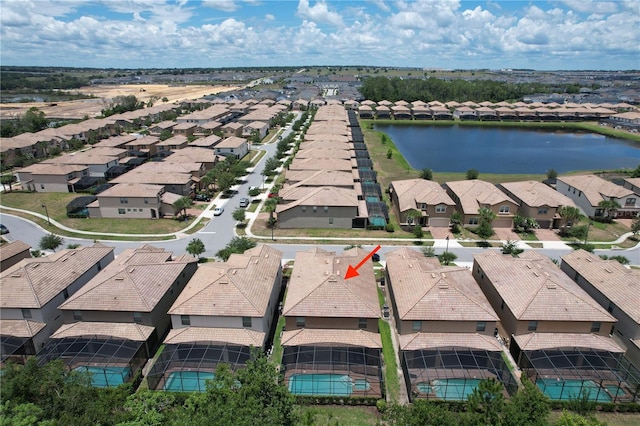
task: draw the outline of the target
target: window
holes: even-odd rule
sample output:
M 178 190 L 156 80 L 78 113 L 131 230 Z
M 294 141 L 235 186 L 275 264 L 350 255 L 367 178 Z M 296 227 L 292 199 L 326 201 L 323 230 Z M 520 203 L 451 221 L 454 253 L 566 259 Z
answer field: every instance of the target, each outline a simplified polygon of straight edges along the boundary
M 334 222 L 333 223 L 334 218 L 329 218 L 329 223 L 331 226 Z
M 368 321 L 367 318 L 359 318 L 358 321 L 358 328 L 361 329 L 366 329 L 368 325 Z
M 45 189 L 45 188 L 44 184 L 41 184 L 41 189 Z
M 188 326 L 190 326 L 191 325 L 190 316 L 188 315 L 181 315 L 181 325 Z
M 304 214 L 306 211 L 306 206 L 302 206 L 302 208 L 301 209 Z
M 412 331 L 418 332 L 422 330 L 422 321 L 418 321 L 413 321 L 412 326 Z
M 591 327 L 591 333 L 596 333 L 600 331 L 601 326 L 601 322 L 597 321 L 593 321 Z
M 252 318 L 250 317 L 242 317 L 242 326 L 245 328 L 250 328 L 252 325 Z
M 32 318 L 32 314 L 30 310 L 31 309 L 22 309 L 22 314 L 24 319 L 30 319 Z
M 299 327 L 305 327 L 305 317 L 297 317 L 296 320 L 296 326 Z
M 539 207 L 538 210 L 538 214 L 542 215 L 546 215 L 548 213 L 548 209 L 545 205 L 544 207 Z
M 471 217 L 473 218 L 469 218 L 468 224 L 471 225 L 477 225 L 478 223 L 478 218 L 476 217 Z
M 438 213 L 445 213 L 446 211 L 446 205 L 438 205 L 435 210 L 437 214 Z
M 510 211 L 510 206 L 506 205 L 501 205 L 499 209 L 499 214 L 508 214 Z
M 80 311 L 73 311 L 73 319 L 76 321 L 82 321 L 82 315 Z
M 486 328 L 486 322 L 484 321 L 477 321 L 476 324 L 476 332 L 484 332 Z
M 420 209 L 422 210 L 426 210 L 427 208 L 427 204 L 425 203 L 420 203 Z
M 313 210 L 314 213 L 317 212 L 317 206 L 313 206 L 312 210 Z
M 609 302 L 608 308 L 607 309 L 609 313 L 612 313 L 614 309 L 614 305 L 615 306 L 613 302 Z
M 118 214 L 125 214 L 125 209 L 123 209 L 119 208 L 118 210 Z
M 328 206 L 324 206 L 323 209 L 324 209 L 324 213 L 328 213 L 329 208 Z
M 636 203 L 636 198 L 627 198 L 625 201 L 625 205 L 628 206 L 634 206 Z
M 65 300 L 69 297 L 68 291 L 65 287 L 65 289 L 63 289 L 62 293 Z
M 538 321 L 534 320 L 528 322 L 528 331 L 536 331 L 538 326 Z
M 144 198 L 144 204 L 148 204 L 149 202 L 147 198 Z
M 120 203 L 123 204 L 128 204 L 128 198 L 124 197 L 121 197 L 120 199 Z
M 133 312 L 133 319 L 134 323 L 138 324 L 142 323 L 142 314 L 139 312 Z
M 504 300 L 502 298 L 501 300 L 501 304 L 500 309 L 503 310 L 504 310 L 505 304 Z

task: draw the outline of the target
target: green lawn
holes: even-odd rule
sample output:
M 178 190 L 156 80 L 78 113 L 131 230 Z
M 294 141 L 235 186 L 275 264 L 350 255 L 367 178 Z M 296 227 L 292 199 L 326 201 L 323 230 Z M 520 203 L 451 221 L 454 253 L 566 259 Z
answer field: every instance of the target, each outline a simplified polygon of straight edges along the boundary
M 398 401 L 400 384 L 397 372 L 397 366 L 394 348 L 392 342 L 391 329 L 389 323 L 381 319 L 379 321 L 379 329 L 382 341 L 385 370 L 385 383 L 388 396 L 391 401 Z
M 375 407 L 354 407 L 332 406 L 301 406 L 302 418 L 298 425 L 329 426 L 336 426 L 340 425 L 349 426 L 370 426 L 379 424 L 380 417 Z
M 283 331 L 285 324 L 285 317 L 281 316 L 278 321 L 275 332 L 274 340 L 273 345 L 274 349 L 269 359 L 275 364 L 281 364 L 282 360 L 283 352 L 283 348 L 281 344 L 281 332 Z

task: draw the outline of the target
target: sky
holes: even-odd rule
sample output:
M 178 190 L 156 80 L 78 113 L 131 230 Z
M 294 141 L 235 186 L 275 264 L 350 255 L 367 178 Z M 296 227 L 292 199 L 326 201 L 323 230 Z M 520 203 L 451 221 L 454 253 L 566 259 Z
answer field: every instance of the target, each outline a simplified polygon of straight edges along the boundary
M 57 66 L 109 68 L 174 68 L 327 65 L 353 65 L 455 69 L 480 69 L 525 68 L 543 70 L 640 70 L 640 0 L 463 1 L 459 0 L 322 0 L 101 0 L 0 0 L 0 63 L 4 65 Z

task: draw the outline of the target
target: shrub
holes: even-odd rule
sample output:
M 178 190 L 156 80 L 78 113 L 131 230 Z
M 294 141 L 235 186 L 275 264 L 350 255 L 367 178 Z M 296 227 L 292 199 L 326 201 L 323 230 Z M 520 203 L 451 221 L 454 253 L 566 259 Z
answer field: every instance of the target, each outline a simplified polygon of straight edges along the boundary
M 392 223 L 388 223 L 385 228 L 386 231 L 389 232 L 395 232 L 395 227 Z
M 378 399 L 376 402 L 376 405 L 378 412 L 383 413 L 385 413 L 387 409 L 387 404 L 386 400 L 382 399 Z

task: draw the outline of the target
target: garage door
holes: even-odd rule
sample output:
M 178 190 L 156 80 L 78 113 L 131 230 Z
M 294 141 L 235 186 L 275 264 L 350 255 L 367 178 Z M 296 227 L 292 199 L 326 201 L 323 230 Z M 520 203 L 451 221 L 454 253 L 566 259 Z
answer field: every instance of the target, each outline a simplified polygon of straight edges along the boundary
M 429 218 L 429 222 L 428 225 L 434 227 L 448 227 L 449 225 L 449 218 Z
M 513 224 L 513 223 L 512 219 L 496 219 L 492 222 L 492 226 L 495 228 L 512 228 Z

